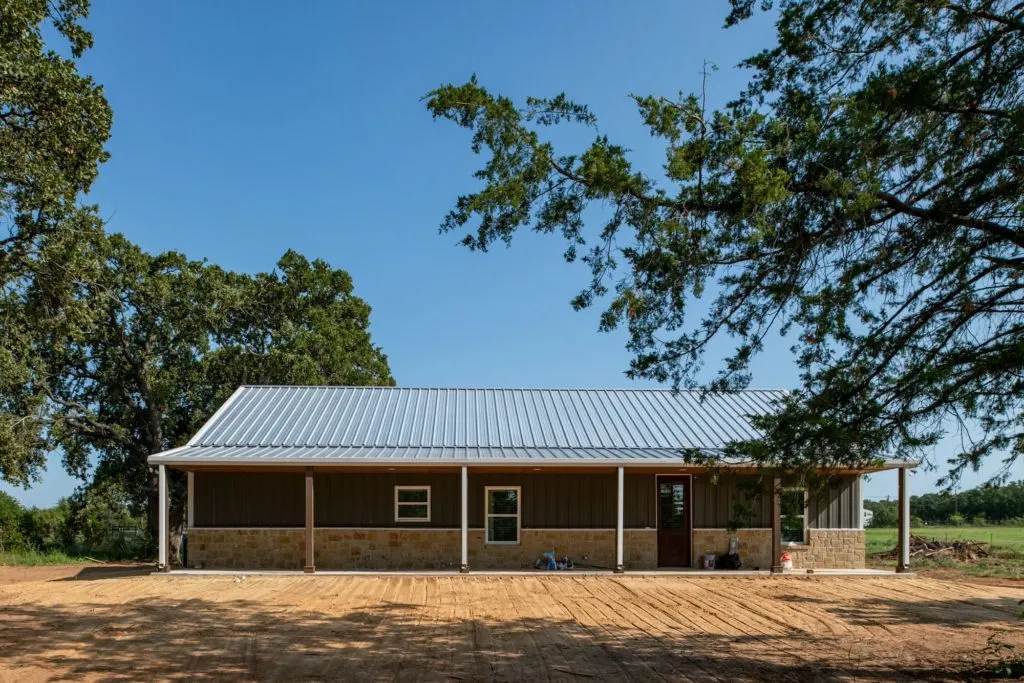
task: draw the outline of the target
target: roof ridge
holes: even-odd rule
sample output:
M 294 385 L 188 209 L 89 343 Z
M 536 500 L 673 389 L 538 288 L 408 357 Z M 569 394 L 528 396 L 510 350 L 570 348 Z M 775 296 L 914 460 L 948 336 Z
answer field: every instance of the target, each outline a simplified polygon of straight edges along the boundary
M 477 387 L 453 386 L 446 387 L 430 386 L 408 386 L 404 387 L 394 386 L 363 385 L 267 384 L 242 384 L 239 388 L 297 388 L 320 389 L 367 389 L 400 390 L 489 391 L 576 391 L 589 392 L 604 391 L 647 392 L 681 392 L 694 393 L 705 392 L 724 395 L 755 392 L 764 392 L 783 393 L 794 389 L 776 388 L 747 388 L 728 391 L 714 391 L 697 388 L 681 388 L 675 389 L 667 387 L 524 387 L 520 386 L 506 387 L 481 386 Z

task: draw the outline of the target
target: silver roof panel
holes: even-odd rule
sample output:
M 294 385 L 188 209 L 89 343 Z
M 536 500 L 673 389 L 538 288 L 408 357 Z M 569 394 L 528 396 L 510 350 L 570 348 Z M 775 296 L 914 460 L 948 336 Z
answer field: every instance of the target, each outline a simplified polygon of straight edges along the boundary
M 558 389 L 420 389 L 381 387 L 304 387 L 248 386 L 240 388 L 189 444 L 195 446 L 332 447 L 423 447 L 582 448 L 720 448 L 732 441 L 759 437 L 748 417 L 769 413 L 786 392 L 753 390 L 727 394 L 706 394 L 698 391 Z

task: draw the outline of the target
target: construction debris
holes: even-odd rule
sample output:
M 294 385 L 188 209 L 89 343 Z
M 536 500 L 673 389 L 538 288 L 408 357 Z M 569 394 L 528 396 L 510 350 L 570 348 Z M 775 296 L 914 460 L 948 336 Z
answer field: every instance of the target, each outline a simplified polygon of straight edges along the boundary
M 944 558 L 962 561 L 971 561 L 990 556 L 985 544 L 966 540 L 960 540 L 946 541 L 927 538 L 911 534 L 910 539 L 910 559 Z M 889 551 L 873 554 L 880 559 L 898 559 L 898 547 Z

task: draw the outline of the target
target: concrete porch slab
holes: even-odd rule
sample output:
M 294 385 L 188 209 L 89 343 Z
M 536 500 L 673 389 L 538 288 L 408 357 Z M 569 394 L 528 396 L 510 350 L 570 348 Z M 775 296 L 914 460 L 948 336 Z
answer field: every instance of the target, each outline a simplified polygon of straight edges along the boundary
M 569 576 L 652 577 L 664 576 L 716 578 L 789 577 L 850 577 L 913 578 L 916 574 L 874 569 L 842 569 L 790 570 L 774 575 L 769 570 L 719 570 L 677 569 L 628 571 L 623 574 L 616 574 L 610 570 L 578 570 L 556 571 L 522 570 L 483 570 L 461 573 L 457 570 L 321 570 L 311 574 L 298 570 L 263 570 L 177 569 L 169 572 L 152 572 L 154 576 L 184 577 L 197 576 L 419 576 L 423 577 L 490 576 Z

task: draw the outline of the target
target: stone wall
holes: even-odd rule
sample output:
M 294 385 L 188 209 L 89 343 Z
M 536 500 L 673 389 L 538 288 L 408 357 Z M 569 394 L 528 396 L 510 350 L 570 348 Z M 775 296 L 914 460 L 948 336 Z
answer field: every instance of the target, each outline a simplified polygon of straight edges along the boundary
M 285 569 L 302 570 L 304 563 L 305 541 L 305 529 L 283 529 L 265 528 L 253 529 L 221 528 L 215 529 L 195 528 L 188 531 L 188 566 L 196 568 L 263 569 Z
M 354 569 L 383 569 L 392 570 L 415 569 L 447 570 L 460 568 L 460 530 L 442 529 L 358 529 L 320 528 L 315 531 L 314 552 L 317 569 L 331 570 Z
M 740 529 L 733 531 L 725 529 L 694 529 L 692 537 L 692 568 L 703 568 L 702 556 L 706 554 L 722 555 L 728 552 L 731 538 L 736 537 L 738 541 L 738 549 L 743 569 L 770 569 L 772 562 L 772 529 Z
M 460 541 L 458 529 L 344 529 L 318 528 L 315 537 L 315 561 L 318 569 L 458 569 L 460 555 Z M 263 569 L 302 569 L 304 563 L 305 529 L 194 528 L 189 531 L 188 562 L 194 568 Z M 469 561 L 471 570 L 506 569 L 531 569 L 543 551 L 554 550 L 558 558 L 567 555 L 580 567 L 613 568 L 615 555 L 615 532 L 611 529 L 578 530 L 522 529 L 520 545 L 486 545 L 482 529 L 469 530 Z M 796 569 L 852 569 L 865 567 L 865 535 L 863 530 L 809 530 L 808 545 L 786 546 Z M 744 568 L 768 569 L 772 565 L 771 530 L 742 529 L 732 532 L 722 529 L 694 529 L 692 540 L 692 566 L 699 569 L 702 555 L 709 553 L 720 555 L 728 551 L 730 537 L 739 538 L 739 552 Z M 657 534 L 656 530 L 626 529 L 624 539 L 624 560 L 627 571 L 657 568 Z
M 624 534 L 624 556 L 625 570 L 649 570 L 657 568 L 657 529 L 625 529 Z
M 848 530 L 808 529 L 808 545 L 788 546 L 784 549 L 791 554 L 794 569 L 859 569 L 865 567 L 865 532 L 861 530 Z
M 460 561 L 460 531 L 455 529 L 361 529 L 319 528 L 315 531 L 314 551 L 316 568 L 324 570 L 348 570 L 457 569 Z M 305 529 L 282 529 L 196 528 L 189 531 L 188 566 L 196 568 L 259 569 L 302 569 L 304 563 Z M 520 545 L 489 545 L 484 543 L 484 530 L 470 529 L 469 534 L 469 561 L 471 569 L 532 569 L 537 558 L 546 550 L 554 550 L 559 558 L 567 555 L 581 567 L 613 568 L 615 555 L 615 531 L 606 529 L 586 530 L 522 529 Z M 654 569 L 657 562 L 657 533 L 653 530 L 626 530 L 624 537 L 624 561 L 627 569 Z
M 553 550 L 559 559 L 566 555 L 581 569 L 589 568 L 612 569 L 615 564 L 615 529 L 581 529 L 571 530 L 549 529 L 520 529 L 520 543 L 516 545 L 489 545 L 485 543 L 484 529 L 471 529 L 469 533 L 469 565 L 471 569 L 487 570 L 494 569 L 532 569 L 543 552 Z M 657 533 L 652 530 L 625 530 L 623 554 L 626 569 L 652 569 L 656 567 L 657 557 Z

